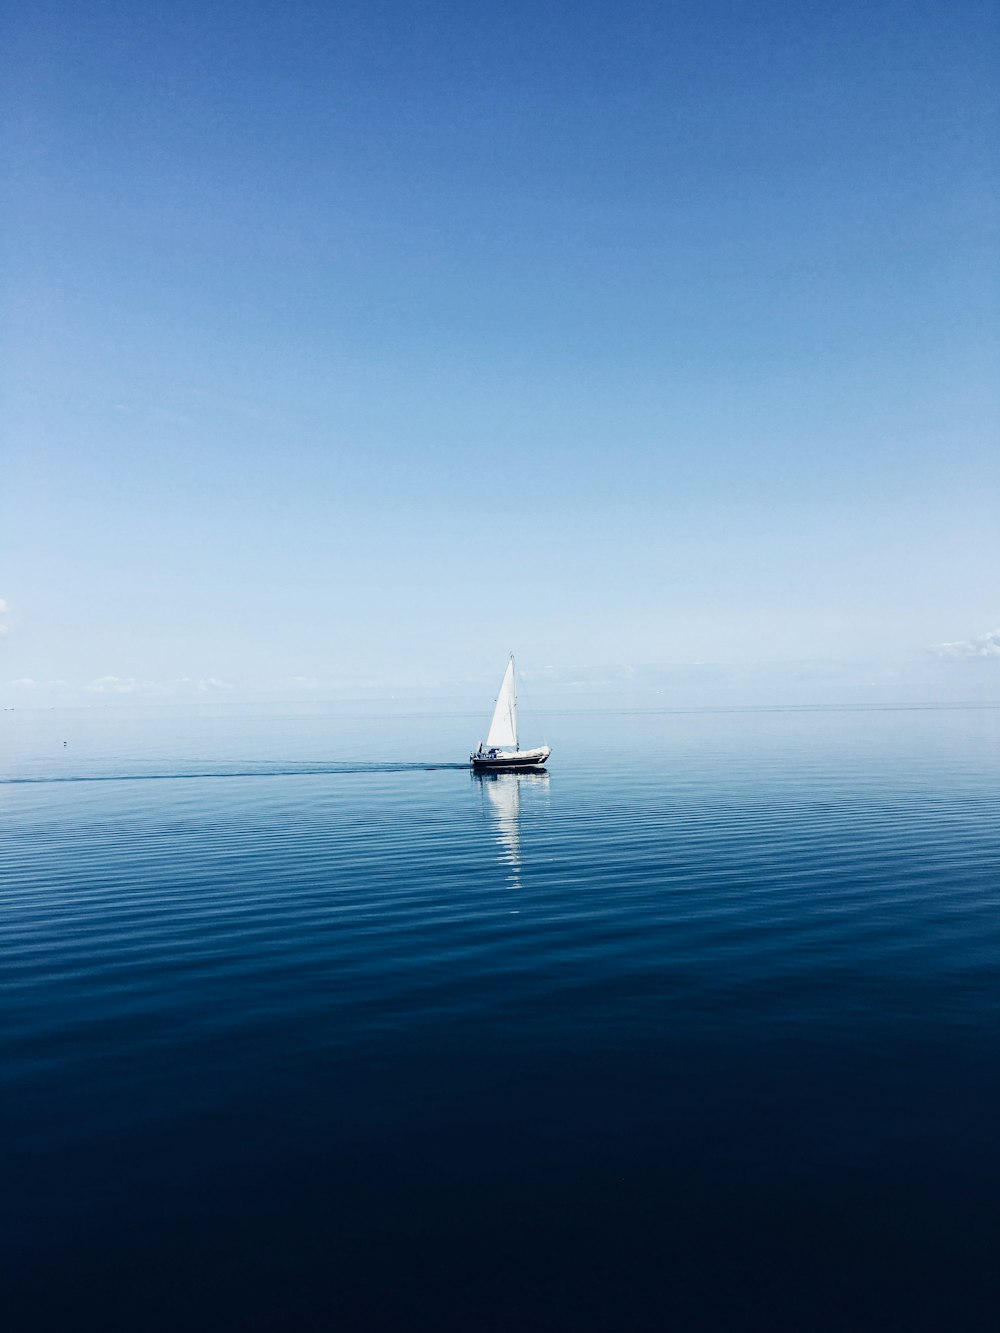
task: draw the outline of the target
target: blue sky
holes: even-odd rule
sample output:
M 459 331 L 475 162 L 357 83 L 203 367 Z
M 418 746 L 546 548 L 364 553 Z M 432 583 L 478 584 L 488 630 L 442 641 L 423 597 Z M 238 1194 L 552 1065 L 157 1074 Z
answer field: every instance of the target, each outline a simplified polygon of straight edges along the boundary
M 990 659 L 988 633 L 1000 625 L 1000 408 L 997 391 L 998 20 L 988 3 L 808 4 L 46 4 L 6 7 L 3 68 L 7 197 L 3 219 L 3 530 L 0 536 L 0 697 L 9 702 L 229 689 L 235 696 L 393 686 L 414 671 L 428 684 L 491 677 L 512 645 L 527 668 L 715 662 L 748 669 L 789 663 L 917 660 L 935 643 L 967 644 L 938 660 Z

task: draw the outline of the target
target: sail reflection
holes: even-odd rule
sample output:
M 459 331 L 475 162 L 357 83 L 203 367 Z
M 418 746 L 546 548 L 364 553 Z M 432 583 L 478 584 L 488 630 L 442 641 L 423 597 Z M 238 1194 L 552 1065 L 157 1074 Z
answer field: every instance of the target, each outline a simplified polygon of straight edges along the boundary
M 513 888 L 520 889 L 522 868 L 521 835 L 522 802 L 529 802 L 548 792 L 549 776 L 548 772 L 473 772 L 473 780 L 479 784 L 484 797 L 484 807 L 490 818 L 501 864 L 506 869 L 509 882 Z

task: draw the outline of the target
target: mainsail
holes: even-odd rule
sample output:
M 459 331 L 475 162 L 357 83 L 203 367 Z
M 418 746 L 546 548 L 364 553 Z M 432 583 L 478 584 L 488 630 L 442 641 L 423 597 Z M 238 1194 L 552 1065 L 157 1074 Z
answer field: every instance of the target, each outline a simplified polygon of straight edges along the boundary
M 512 654 L 504 675 L 486 742 L 487 747 L 505 748 L 518 746 L 517 731 L 517 709 L 514 676 L 514 658 Z

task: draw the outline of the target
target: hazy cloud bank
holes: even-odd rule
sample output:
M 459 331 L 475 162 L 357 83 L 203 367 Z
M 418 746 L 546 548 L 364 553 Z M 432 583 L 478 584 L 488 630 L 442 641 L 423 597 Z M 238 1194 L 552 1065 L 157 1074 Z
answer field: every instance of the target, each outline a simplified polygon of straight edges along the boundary
M 997 629 L 970 640 L 939 644 L 932 647 L 931 652 L 941 660 L 967 660 L 1000 658 L 1000 629 Z
M 165 696 L 194 693 L 204 694 L 231 690 L 233 685 L 216 677 L 194 678 L 185 677 L 171 682 L 160 682 L 110 675 L 106 675 L 89 683 L 85 688 L 88 692 L 109 695 Z

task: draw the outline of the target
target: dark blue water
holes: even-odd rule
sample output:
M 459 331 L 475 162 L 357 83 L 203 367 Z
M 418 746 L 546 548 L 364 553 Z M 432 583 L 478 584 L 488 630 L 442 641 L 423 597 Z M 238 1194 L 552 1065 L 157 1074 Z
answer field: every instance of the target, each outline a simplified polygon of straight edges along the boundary
M 477 779 L 459 762 L 479 735 L 481 718 L 397 716 L 351 720 L 318 710 L 279 715 L 101 711 L 3 714 L 1 775 L 5 1325 L 18 1329 L 996 1328 L 1000 1302 L 1000 711 L 986 709 L 553 715 L 540 721 L 554 752 L 549 775 Z

